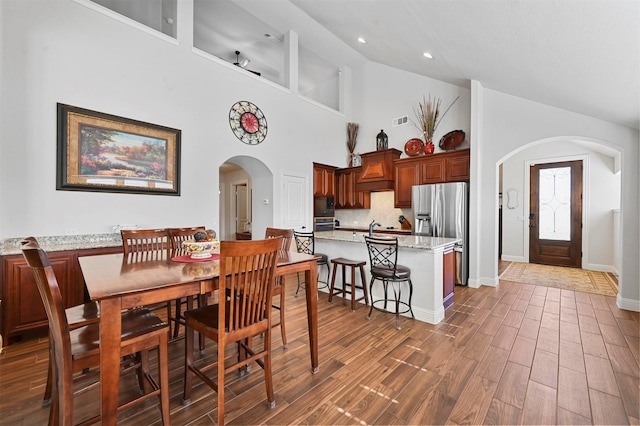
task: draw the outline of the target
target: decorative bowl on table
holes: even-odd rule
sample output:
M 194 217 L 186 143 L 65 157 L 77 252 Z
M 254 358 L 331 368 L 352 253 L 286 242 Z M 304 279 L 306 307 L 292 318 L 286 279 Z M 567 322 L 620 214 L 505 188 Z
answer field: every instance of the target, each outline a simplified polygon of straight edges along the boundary
M 220 242 L 216 240 L 208 241 L 203 241 L 187 240 L 182 242 L 182 247 L 189 255 L 193 259 L 205 259 L 211 257 L 213 253 L 219 249 Z

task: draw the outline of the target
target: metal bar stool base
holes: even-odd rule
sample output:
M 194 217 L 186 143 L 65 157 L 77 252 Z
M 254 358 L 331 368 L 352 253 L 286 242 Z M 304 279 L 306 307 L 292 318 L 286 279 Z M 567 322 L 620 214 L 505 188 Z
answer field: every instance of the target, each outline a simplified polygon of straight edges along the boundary
M 401 329 L 400 322 L 400 314 L 410 313 L 411 317 L 415 319 L 411 306 L 412 284 L 410 280 L 404 281 L 388 281 L 384 283 L 385 297 L 384 299 L 373 300 L 373 295 L 369 313 L 366 318 L 369 320 L 374 309 L 381 312 L 390 313 L 395 314 L 396 320 L 396 327 L 399 331 Z M 399 286 L 404 282 L 408 283 L 410 292 L 410 298 L 408 303 L 401 300 L 400 301 L 401 293 Z M 398 289 L 393 288 L 396 299 L 387 298 L 387 288 L 389 283 L 398 283 Z M 389 302 L 395 306 L 395 310 L 393 311 L 387 309 L 387 302 Z M 383 304 L 383 307 L 376 306 L 376 304 Z M 400 310 L 401 307 L 406 308 L 405 310 Z M 372 280 L 371 287 L 372 285 L 374 280 Z

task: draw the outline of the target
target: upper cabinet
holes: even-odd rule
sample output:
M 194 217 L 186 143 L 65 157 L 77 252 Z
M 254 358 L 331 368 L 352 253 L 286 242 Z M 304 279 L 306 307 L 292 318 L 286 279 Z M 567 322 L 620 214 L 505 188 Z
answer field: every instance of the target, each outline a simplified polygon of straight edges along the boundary
M 461 149 L 436 154 L 400 159 L 394 161 L 394 175 L 395 179 L 394 186 L 395 195 L 394 204 L 396 208 L 400 208 L 411 207 L 411 193 L 413 185 L 440 183 L 451 182 L 469 181 L 470 156 L 470 149 Z
M 313 162 L 314 189 L 314 196 L 324 196 L 335 197 L 335 172 L 337 167 Z
M 336 169 L 336 190 L 335 209 L 370 209 L 370 192 L 358 191 L 356 187 L 356 183 L 360 177 L 362 171 L 362 167 L 351 167 L 353 168 Z

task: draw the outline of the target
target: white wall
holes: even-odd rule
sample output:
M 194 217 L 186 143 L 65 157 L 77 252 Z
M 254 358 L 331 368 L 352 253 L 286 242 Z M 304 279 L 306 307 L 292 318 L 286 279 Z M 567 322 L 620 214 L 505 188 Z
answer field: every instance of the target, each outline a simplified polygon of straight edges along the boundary
M 481 110 L 476 113 L 482 117 L 477 135 L 480 144 L 475 152 L 473 142 L 471 151 L 480 154 L 471 156 L 471 193 L 482 194 L 477 201 L 475 210 L 472 202 L 472 215 L 470 228 L 472 257 L 470 269 L 471 285 L 489 284 L 497 284 L 497 241 L 498 165 L 527 146 L 546 141 L 555 143 L 561 140 L 577 140 L 598 144 L 621 153 L 621 269 L 619 279 L 618 305 L 627 309 L 640 310 L 639 262 L 640 258 L 640 230 L 638 218 L 639 210 L 639 184 L 638 165 L 640 157 L 638 131 L 633 129 L 479 87 L 481 102 L 473 106 Z M 480 249 L 473 255 L 474 244 Z
M 312 160 L 330 164 L 342 161 L 342 153 L 332 146 L 343 146 L 345 118 L 340 114 L 299 98 L 285 89 L 264 83 L 261 79 L 220 61 L 193 54 L 190 42 L 176 42 L 144 32 L 70 0 L 54 1 L 0 1 L 2 47 L 1 104 L 2 112 L 0 158 L 0 238 L 30 235 L 61 235 L 69 228 L 77 228 L 81 234 L 110 232 L 113 224 L 136 224 L 142 227 L 158 227 L 196 224 L 218 229 L 218 167 L 234 155 L 258 157 L 271 171 L 283 169 L 312 176 Z M 103 193 L 56 191 L 56 102 L 162 125 L 182 130 L 181 197 Z M 257 146 L 248 146 L 236 139 L 229 128 L 228 115 L 230 107 L 238 100 L 249 100 L 258 105 L 267 117 L 269 128 L 265 141 Z M 188 34 L 188 21 L 180 20 L 181 34 Z M 281 205 L 272 202 L 269 207 L 277 217 Z M 279 187 L 279 174 L 275 174 L 275 188 Z
M 620 207 L 620 173 L 614 172 L 614 158 L 593 150 L 586 146 L 570 141 L 557 141 L 534 145 L 508 158 L 503 164 L 502 186 L 503 200 L 503 243 L 502 260 L 527 262 L 528 234 L 529 230 L 528 223 L 527 199 L 529 192 L 526 178 L 529 171 L 527 161 L 539 163 L 561 161 L 565 158 L 576 159 L 576 156 L 583 157 L 584 173 L 583 204 L 584 230 L 583 251 L 584 255 L 582 266 L 587 269 L 617 272 L 614 259 L 613 216 L 613 210 Z M 506 190 L 510 188 L 517 189 L 519 196 L 519 205 L 515 210 L 506 207 Z M 519 216 L 525 220 L 518 220 Z
M 470 117 L 470 90 L 422 76 L 375 63 L 370 63 L 354 70 L 354 104 L 352 121 L 360 123 L 356 152 L 368 152 L 376 150 L 376 136 L 383 128 L 389 139 L 388 147 L 397 149 L 403 152 L 401 158 L 408 157 L 404 152 L 404 144 L 412 138 L 421 138 L 423 133 L 410 123 L 392 128 L 392 119 L 407 115 L 409 120 L 416 121 L 414 109 L 423 98 L 431 95 L 442 99 L 443 111 L 458 95 L 460 98 L 443 118 L 434 135 L 435 152 L 441 151 L 438 145 L 440 138 L 450 131 L 459 129 L 465 131 L 469 141 Z M 345 145 L 343 163 L 336 165 L 340 167 L 347 167 L 347 150 Z M 468 140 L 460 148 L 470 147 Z M 346 145 L 346 137 L 342 138 Z

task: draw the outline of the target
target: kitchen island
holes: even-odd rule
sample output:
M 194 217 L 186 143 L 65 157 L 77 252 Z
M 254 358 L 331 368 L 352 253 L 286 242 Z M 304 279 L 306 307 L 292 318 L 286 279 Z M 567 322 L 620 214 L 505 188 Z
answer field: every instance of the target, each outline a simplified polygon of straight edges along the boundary
M 444 318 L 443 275 L 444 271 L 443 260 L 444 253 L 451 252 L 456 242 L 461 240 L 454 238 L 448 238 L 405 235 L 398 235 L 398 263 L 410 267 L 413 286 L 412 308 L 416 319 L 427 323 L 436 324 Z M 356 260 L 366 260 L 369 266 L 369 257 L 364 237 L 367 233 L 342 231 L 315 232 L 315 252 L 327 254 L 330 259 L 340 257 Z M 367 279 L 367 289 L 371 278 L 368 265 L 365 272 Z M 382 292 L 371 295 L 373 300 L 383 298 Z M 373 290 L 378 291 L 382 286 L 375 285 Z M 404 316 L 411 316 L 407 312 Z

